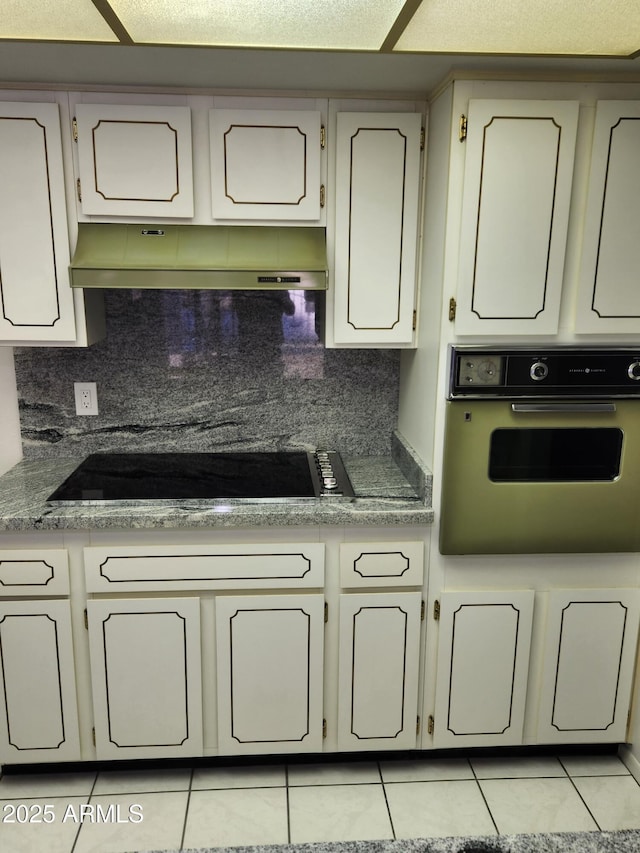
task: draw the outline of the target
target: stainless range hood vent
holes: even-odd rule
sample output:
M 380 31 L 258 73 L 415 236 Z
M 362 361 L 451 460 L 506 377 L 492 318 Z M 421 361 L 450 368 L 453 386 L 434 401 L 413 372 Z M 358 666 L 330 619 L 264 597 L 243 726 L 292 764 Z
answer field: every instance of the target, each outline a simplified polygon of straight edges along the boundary
M 164 225 L 101 224 L 79 223 L 76 249 L 70 267 L 71 286 L 79 288 L 156 289 L 194 289 L 325 290 L 327 286 L 327 261 L 325 229 L 318 227 Z

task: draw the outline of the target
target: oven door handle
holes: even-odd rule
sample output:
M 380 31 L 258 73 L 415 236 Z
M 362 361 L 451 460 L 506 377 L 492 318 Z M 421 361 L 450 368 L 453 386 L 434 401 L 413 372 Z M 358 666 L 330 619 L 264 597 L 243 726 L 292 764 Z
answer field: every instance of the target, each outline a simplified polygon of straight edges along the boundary
M 616 404 L 607 402 L 596 402 L 588 403 L 513 403 L 511 407 L 514 413 L 612 413 L 616 412 Z

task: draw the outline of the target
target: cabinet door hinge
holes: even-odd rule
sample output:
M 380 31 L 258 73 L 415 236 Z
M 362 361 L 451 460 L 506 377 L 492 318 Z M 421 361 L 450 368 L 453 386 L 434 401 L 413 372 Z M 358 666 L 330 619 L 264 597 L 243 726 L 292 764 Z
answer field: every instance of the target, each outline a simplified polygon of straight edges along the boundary
M 452 297 L 449 302 L 449 309 L 448 318 L 451 323 L 455 320 L 456 314 L 457 304 L 455 298 Z
M 440 617 L 440 602 L 437 600 L 434 601 L 433 616 L 435 621 L 439 621 Z
M 323 719 L 322 724 L 322 735 L 323 739 L 326 739 L 327 735 L 327 723 L 326 719 Z
M 421 610 L 420 617 L 421 621 L 424 621 L 425 617 L 426 607 L 425 601 L 423 599 L 421 602 Z
M 324 125 L 321 125 L 320 132 L 320 147 L 323 151 L 326 147 L 326 129 Z
M 79 178 L 78 177 L 76 184 L 78 201 L 80 202 L 82 201 L 81 192 L 81 182 Z
M 464 142 L 467 137 L 467 118 L 464 114 L 460 116 L 459 125 L 459 138 L 460 142 Z
M 424 150 L 425 148 L 426 136 L 425 128 L 423 127 L 421 128 L 420 139 L 420 150 Z
M 324 622 L 327 623 L 328 621 L 328 604 L 325 600 L 324 605 Z
M 420 734 L 421 724 L 421 719 L 419 715 L 417 717 L 416 731 L 416 735 L 418 735 Z
M 84 610 L 84 621 L 85 629 L 89 630 L 88 629 L 88 612 L 86 608 Z
M 320 188 L 320 208 L 324 208 L 325 205 L 326 195 L 325 185 L 323 183 Z
M 76 117 L 74 115 L 72 122 L 72 129 L 73 141 L 77 143 L 78 139 L 78 126 Z
M 415 308 L 413 311 L 412 323 L 412 327 L 413 331 L 415 331 L 417 326 L 417 311 Z
M 96 738 L 95 731 L 95 727 L 93 727 L 92 730 L 92 740 L 94 747 L 96 744 Z
M 427 730 L 429 735 L 433 735 L 434 731 L 434 718 L 431 714 L 428 718 L 428 728 Z

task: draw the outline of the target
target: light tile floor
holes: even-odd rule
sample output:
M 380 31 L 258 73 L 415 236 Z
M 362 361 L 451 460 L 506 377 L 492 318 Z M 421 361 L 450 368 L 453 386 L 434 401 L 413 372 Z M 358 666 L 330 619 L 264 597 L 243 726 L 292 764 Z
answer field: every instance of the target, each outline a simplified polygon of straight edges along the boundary
M 14 775 L 0 777 L 0 852 L 5 853 L 119 853 L 137 851 L 330 841 L 605 830 L 640 828 L 640 786 L 616 756 L 561 755 L 557 757 L 388 760 L 330 764 L 123 771 Z

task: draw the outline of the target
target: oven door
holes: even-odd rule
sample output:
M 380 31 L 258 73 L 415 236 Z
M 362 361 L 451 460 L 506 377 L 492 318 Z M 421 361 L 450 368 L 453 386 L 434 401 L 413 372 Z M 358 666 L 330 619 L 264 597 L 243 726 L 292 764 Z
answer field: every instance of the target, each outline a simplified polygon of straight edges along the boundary
M 639 401 L 519 403 L 503 400 L 462 401 L 447 402 L 440 529 L 440 551 L 444 554 L 607 552 L 640 550 L 640 405 Z

